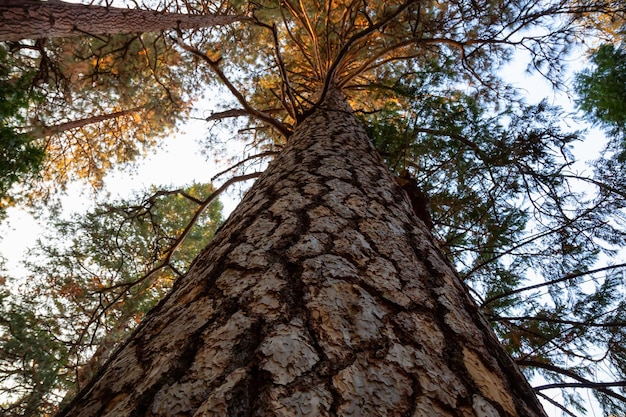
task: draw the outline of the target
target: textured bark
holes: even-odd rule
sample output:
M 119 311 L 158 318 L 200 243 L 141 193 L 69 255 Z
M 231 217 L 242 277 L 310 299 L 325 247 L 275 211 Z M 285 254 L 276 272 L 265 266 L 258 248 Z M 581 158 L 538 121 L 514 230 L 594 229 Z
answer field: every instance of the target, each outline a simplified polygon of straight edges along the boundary
M 195 15 L 159 12 L 151 10 L 129 9 L 67 3 L 57 0 L 44 1 L 32 0 L 3 0 L 0 4 L 0 41 L 16 41 L 22 39 L 31 39 L 93 35 L 154 32 L 170 29 L 187 29 L 230 24 L 246 18 L 242 16 Z
M 196 260 L 189 271 L 132 336 L 61 416 L 241 416 L 544 416 L 544 412 L 523 376 L 501 347 L 491 329 L 476 308 L 461 280 L 433 243 L 432 237 L 423 223 L 413 215 L 409 201 L 393 179 L 340 93 L 333 91 L 325 103 L 297 127 L 286 148 L 257 181 L 206 250 Z

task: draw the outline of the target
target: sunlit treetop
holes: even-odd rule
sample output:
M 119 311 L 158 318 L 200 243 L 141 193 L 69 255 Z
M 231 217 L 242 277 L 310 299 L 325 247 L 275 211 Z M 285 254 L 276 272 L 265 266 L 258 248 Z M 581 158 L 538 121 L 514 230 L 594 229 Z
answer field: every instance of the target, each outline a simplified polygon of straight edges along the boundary
M 616 14 L 608 2 L 554 2 L 476 0 L 472 1 L 418 1 L 414 0 L 377 2 L 363 1 L 287 1 L 240 2 L 241 12 L 250 14 L 254 20 L 221 29 L 224 36 L 218 36 L 211 42 L 205 39 L 195 43 L 193 37 L 178 40 L 204 60 L 235 95 L 238 102 L 249 115 L 275 128 L 284 135 L 317 103 L 332 83 L 347 92 L 356 110 L 371 111 L 395 96 L 393 89 L 398 81 L 433 63 L 455 62 L 451 82 L 464 81 L 474 92 L 490 100 L 506 91 L 506 87 L 498 81 L 497 68 L 510 60 L 515 48 L 528 51 L 532 57 L 531 65 L 557 84 L 563 56 L 569 49 L 573 42 L 599 30 L 585 23 L 594 16 L 601 15 L 607 18 Z

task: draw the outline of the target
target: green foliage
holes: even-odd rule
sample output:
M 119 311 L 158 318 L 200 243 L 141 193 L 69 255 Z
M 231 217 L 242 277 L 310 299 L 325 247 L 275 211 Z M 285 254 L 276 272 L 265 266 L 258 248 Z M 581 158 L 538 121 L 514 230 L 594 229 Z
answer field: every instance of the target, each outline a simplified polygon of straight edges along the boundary
M 586 113 L 589 119 L 606 127 L 614 137 L 614 145 L 617 145 L 618 157 L 621 162 L 626 162 L 626 51 L 623 45 L 603 44 L 593 53 L 590 60 L 593 68 L 583 70 L 576 77 L 575 89 L 579 97 L 577 103 L 580 109 Z
M 0 394 L 10 392 L 10 403 L 2 404 L 3 409 L 12 409 L 14 415 L 40 415 L 55 409 L 65 394 L 70 395 L 83 386 L 116 347 L 139 322 L 146 312 L 162 299 L 179 275 L 184 273 L 197 253 L 206 246 L 221 222 L 221 202 L 207 200 L 213 191 L 211 184 L 195 184 L 183 190 L 160 191 L 155 188 L 149 196 L 107 205 L 67 220 L 53 220 L 53 233 L 44 240 L 32 254 L 32 263 L 28 266 L 33 276 L 19 289 L 20 297 L 10 296 L 8 288 L 0 287 L 4 291 L 0 327 Z
M 454 261 L 461 265 L 460 272 L 474 279 L 476 271 L 497 258 L 495 254 L 506 250 L 518 242 L 525 230 L 530 212 L 524 205 L 532 202 L 527 199 L 528 192 L 543 186 L 557 188 L 559 184 L 558 173 L 568 164 L 557 159 L 563 153 L 568 155 L 568 146 L 577 139 L 576 134 L 564 133 L 556 126 L 559 116 L 557 110 L 542 103 L 532 106 L 511 107 L 497 113 L 487 110 L 481 102 L 457 90 L 431 83 L 432 76 L 430 72 L 410 86 L 397 84 L 394 88 L 412 101 L 398 105 L 388 105 L 385 110 L 364 118 L 369 133 L 389 164 L 397 172 L 406 168 L 412 173 L 429 196 L 433 220 L 438 227 L 436 231 Z
M 38 301 L 25 297 L 16 299 L 9 294 L 6 281 L 0 287 L 0 399 L 0 409 L 4 415 L 18 416 L 49 415 L 54 409 L 60 399 L 55 391 L 62 387 L 66 376 L 64 371 L 69 353 L 68 348 L 59 337 L 62 332 L 58 322 L 53 318 L 42 315 Z
M 4 212 L 5 207 L 13 202 L 10 192 L 13 185 L 25 182 L 28 178 L 34 176 L 40 169 L 43 158 L 43 150 L 40 144 L 33 140 L 32 136 L 26 133 L 19 127 L 24 121 L 24 115 L 31 100 L 30 81 L 32 77 L 32 72 L 20 75 L 14 74 L 7 56 L 7 51 L 0 45 L 0 217 Z
M 501 111 L 480 96 L 471 96 L 457 89 L 455 74 L 451 67 L 431 63 L 421 71 L 417 71 L 388 87 L 396 92 L 396 101 L 386 103 L 379 112 L 361 115 L 369 134 L 393 171 L 409 170 L 429 197 L 434 235 L 471 287 L 508 351 L 530 377 L 538 373 L 556 388 L 565 388 L 574 381 L 580 387 L 594 388 L 593 379 L 601 369 L 610 369 L 617 381 L 626 380 L 622 362 L 623 346 L 614 342 L 626 336 L 624 282 L 614 278 L 624 273 L 626 266 L 609 270 L 608 274 L 592 273 L 599 258 L 619 260 L 614 249 L 622 247 L 626 240 L 624 171 L 615 168 L 615 160 L 596 161 L 596 174 L 591 177 L 576 177 L 569 168 L 575 160 L 569 148 L 584 137 L 581 132 L 564 132 L 560 126 L 564 116 L 560 109 L 545 104 L 525 105 L 518 98 Z M 598 386 L 595 392 L 607 411 L 623 413 L 626 406 L 617 384 L 610 388 Z M 576 391 L 565 390 L 564 397 L 571 408 L 583 405 Z M 573 192 L 580 180 L 596 186 L 585 194 Z M 541 283 L 534 291 L 525 287 L 537 282 Z

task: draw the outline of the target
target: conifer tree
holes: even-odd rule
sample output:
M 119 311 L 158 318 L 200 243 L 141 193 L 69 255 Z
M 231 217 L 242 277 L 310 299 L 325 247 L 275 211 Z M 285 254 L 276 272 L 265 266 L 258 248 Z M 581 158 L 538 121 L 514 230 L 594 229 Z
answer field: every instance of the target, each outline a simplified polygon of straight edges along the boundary
M 188 272 L 61 415 L 242 415 L 544 415 L 525 377 L 542 376 L 548 381 L 534 391 L 572 416 L 580 403 L 569 388 L 593 388 L 607 411 L 624 411 L 624 336 L 623 261 L 596 267 L 597 259 L 613 256 L 626 237 L 622 214 L 625 193 L 623 175 L 601 164 L 595 177 L 573 172 L 571 147 L 583 134 L 561 130 L 559 110 L 545 104 L 527 105 L 498 76 L 497 67 L 509 61 L 515 48 L 529 52 L 532 67 L 560 87 L 564 58 L 575 39 L 594 37 L 604 22 L 620 17 L 612 2 L 459 1 L 442 3 L 406 0 L 380 3 L 356 1 L 225 2 L 233 15 L 247 14 L 251 19 L 210 31 L 178 32 L 165 37 L 211 75 L 201 79 L 230 92 L 234 98 L 206 120 L 230 123 L 259 150 L 258 157 L 276 156 L 274 161 Z M 565 406 L 557 403 L 543 390 L 565 388 Z M 571 186 L 579 181 L 596 187 L 587 195 L 573 193 Z M 597 367 L 610 371 L 610 381 L 594 380 Z M 430 197 L 430 216 L 425 215 L 424 193 Z M 540 283 L 528 284 L 530 275 L 539 275 Z M 498 345 L 488 320 L 504 344 Z

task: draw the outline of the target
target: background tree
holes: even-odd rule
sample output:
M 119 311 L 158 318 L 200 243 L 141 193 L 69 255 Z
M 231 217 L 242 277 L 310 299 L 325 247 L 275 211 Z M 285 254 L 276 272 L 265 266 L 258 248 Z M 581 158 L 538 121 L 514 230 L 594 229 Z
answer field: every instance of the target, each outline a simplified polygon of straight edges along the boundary
M 580 109 L 587 114 L 590 120 L 607 128 L 611 136 L 611 148 L 614 152 L 618 152 L 617 158 L 622 163 L 626 161 L 626 52 L 623 45 L 603 44 L 592 54 L 590 60 L 593 67 L 582 71 L 577 75 L 575 87 L 576 92 L 579 96 L 577 103 Z
M 198 251 L 206 245 L 221 222 L 221 206 L 211 185 L 196 184 L 185 189 L 166 191 L 154 189 L 152 195 L 107 205 L 69 220 L 51 220 L 53 229 L 32 255 L 33 262 L 29 269 L 33 274 L 28 283 L 21 284 L 19 293 L 10 295 L 4 282 L 2 289 L 2 321 L 0 325 L 0 391 L 3 395 L 2 410 L 16 416 L 46 415 L 55 411 L 64 396 L 75 394 L 137 324 L 148 310 L 158 302 L 171 287 L 176 278 L 186 269 Z
M 29 97 L 42 97 L 31 102 L 21 127 L 34 138 L 46 154 L 41 171 L 43 181 L 29 183 L 37 203 L 62 190 L 68 182 L 77 179 L 85 179 L 96 189 L 100 188 L 102 179 L 111 166 L 130 162 L 144 154 L 172 131 L 180 120 L 188 115 L 191 104 L 201 93 L 192 87 L 196 82 L 193 62 L 184 59 L 160 29 L 180 30 L 190 27 L 209 27 L 241 20 L 242 16 L 228 16 L 228 8 L 198 2 L 188 9 L 180 8 L 178 13 L 136 9 L 121 9 L 54 2 L 8 2 L 1 10 L 6 29 L 10 28 L 8 20 L 15 18 L 15 13 L 27 10 L 28 19 L 22 19 L 18 26 L 27 32 L 3 37 L 11 54 L 11 72 L 17 74 L 31 74 L 32 84 L 22 86 Z M 52 22 L 69 25 L 66 29 L 82 28 L 91 35 L 71 38 L 41 36 L 75 35 L 76 32 L 29 32 L 28 28 Z M 47 14 L 64 13 L 67 8 L 74 16 L 70 22 L 65 18 L 47 19 Z M 126 17 L 121 25 L 106 24 L 108 18 L 119 19 L 120 12 Z M 145 15 L 160 18 L 158 22 L 146 26 Z M 104 27 L 95 25 L 96 20 Z

